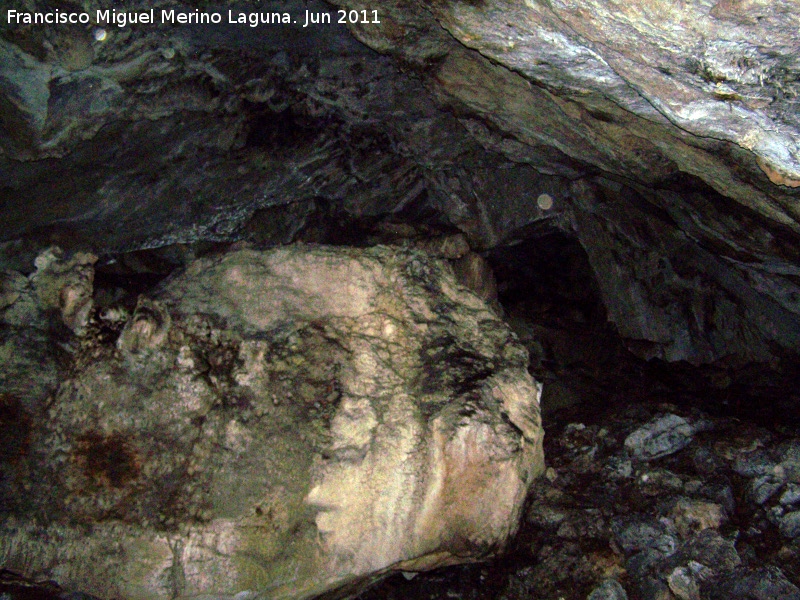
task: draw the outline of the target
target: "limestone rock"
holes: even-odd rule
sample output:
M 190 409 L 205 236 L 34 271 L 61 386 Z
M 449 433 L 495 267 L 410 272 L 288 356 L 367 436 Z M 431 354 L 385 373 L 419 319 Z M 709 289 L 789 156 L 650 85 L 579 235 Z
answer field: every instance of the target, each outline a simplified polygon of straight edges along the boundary
M 79 252 L 68 258 L 60 248 L 52 247 L 42 252 L 35 261 L 36 271 L 31 277 L 31 281 L 36 291 L 40 306 L 45 311 L 57 311 L 65 325 L 75 332 L 80 332 L 86 326 L 93 303 L 92 296 L 94 273 L 93 265 L 97 261 L 97 257 L 89 253 Z
M 117 343 L 99 340 L 78 350 L 91 355 L 59 388 L 5 482 L 16 509 L 0 523 L 0 554 L 5 568 L 97 596 L 148 599 L 202 597 L 231 598 L 253 593 L 276 599 L 302 599 L 335 589 L 352 589 L 392 571 L 414 572 L 492 556 L 516 529 L 529 484 L 544 469 L 538 400 L 542 389 L 527 373 L 527 354 L 504 323 L 482 301 L 457 284 L 450 268 L 421 252 L 378 247 L 368 250 L 297 246 L 269 252 L 242 250 L 196 261 L 150 298 L 143 298 Z
M 630 434 L 625 441 L 625 446 L 634 458 L 641 460 L 652 460 L 672 454 L 686 447 L 691 441 L 695 432 L 693 427 L 682 417 L 672 414 L 667 414 L 654 420 Z
M 627 600 L 628 597 L 624 589 L 620 583 L 614 579 L 607 579 L 595 588 L 591 592 L 586 600 Z

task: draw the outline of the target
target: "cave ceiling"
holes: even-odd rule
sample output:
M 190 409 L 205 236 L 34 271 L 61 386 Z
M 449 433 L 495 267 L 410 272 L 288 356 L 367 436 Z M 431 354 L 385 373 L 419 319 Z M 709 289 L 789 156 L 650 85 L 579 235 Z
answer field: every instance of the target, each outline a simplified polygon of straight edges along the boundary
M 330 225 L 405 223 L 432 231 L 461 231 L 475 251 L 489 251 L 558 230 L 576 239 L 585 250 L 610 320 L 639 356 L 700 364 L 721 361 L 773 361 L 797 350 L 800 325 L 800 8 L 795 0 L 586 1 L 474 0 L 459 2 L 399 0 L 316 2 L 118 2 L 115 8 L 219 12 L 288 11 L 299 23 L 258 25 L 164 24 L 97 25 L 28 25 L 8 22 L 8 10 L 86 12 L 92 15 L 111 4 L 95 0 L 74 3 L 10 0 L 0 23 L 0 192 L 2 268 L 29 271 L 37 249 L 49 244 L 90 249 L 101 256 L 178 244 L 243 241 L 266 246 L 298 241 L 338 242 Z M 335 24 L 339 10 L 367 10 L 367 23 Z M 334 23 L 302 26 L 306 11 L 332 14 Z

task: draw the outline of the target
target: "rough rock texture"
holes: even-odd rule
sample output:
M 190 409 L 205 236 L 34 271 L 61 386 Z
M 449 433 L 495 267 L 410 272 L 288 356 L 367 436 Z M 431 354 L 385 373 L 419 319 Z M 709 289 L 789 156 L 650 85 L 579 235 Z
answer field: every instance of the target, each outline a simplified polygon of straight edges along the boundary
M 790 0 L 782 2 L 690 1 L 674 4 L 652 1 L 629 5 L 607 0 L 597 0 L 576 6 L 569 3 L 508 0 L 485 0 L 476 2 L 433 2 L 429 10 L 433 19 L 466 47 L 478 51 L 481 56 L 463 51 L 451 52 L 439 67 L 436 78 L 444 92 L 463 101 L 482 104 L 486 116 L 529 146 L 552 146 L 576 160 L 641 181 L 653 181 L 676 169 L 700 176 L 719 191 L 788 224 L 797 225 L 798 208 L 789 193 L 800 184 L 800 150 L 798 146 L 797 93 L 797 3 Z M 402 13 L 422 3 L 387 0 L 380 3 L 390 15 L 381 24 L 353 25 L 354 33 L 369 45 L 418 58 L 424 55 L 415 36 L 402 37 L 408 29 L 424 29 L 430 38 L 440 39 L 419 8 L 407 17 Z M 735 175 L 724 161 L 714 160 L 703 150 L 738 155 L 749 176 Z M 467 68 L 473 72 L 472 86 L 450 77 Z M 532 81 L 526 94 L 510 92 Z
M 0 24 L 0 200 L 4 222 L 1 266 L 31 271 L 36 251 L 51 243 L 94 250 L 97 255 L 184 243 L 248 240 L 266 247 L 291 241 L 361 242 L 359 227 L 380 222 L 422 223 L 465 234 L 473 250 L 486 251 L 562 231 L 584 246 L 610 319 L 639 356 L 695 363 L 779 362 L 800 345 L 800 235 L 798 132 L 798 6 L 795 0 L 772 2 L 738 0 L 624 3 L 600 0 L 580 4 L 513 0 L 455 1 L 375 0 L 381 23 L 350 24 L 359 45 L 342 25 L 316 26 L 133 26 L 108 29 L 105 40 L 95 40 L 92 28 Z M 287 10 L 302 23 L 304 11 L 331 11 L 315 0 L 270 3 L 270 10 Z M 179 3 L 126 1 L 120 7 L 179 7 Z M 9 3 L 20 10 L 46 9 L 46 0 Z M 208 2 L 190 2 L 186 8 L 225 9 Z M 81 8 L 94 11 L 101 3 L 87 0 Z M 340 1 L 341 6 L 363 9 L 361 3 Z M 544 193 L 553 203 L 537 204 Z
M 267 253 L 244 249 L 195 261 L 150 297 L 141 296 L 129 319 L 120 310 L 93 311 L 80 336 L 69 332 L 68 362 L 57 390 L 42 398 L 17 389 L 0 396 L 0 426 L 6 450 L 2 454 L 0 553 L 3 566 L 38 580 L 53 579 L 66 588 L 109 598 L 243 597 L 304 598 L 342 587 L 349 591 L 394 570 L 415 571 L 487 558 L 502 548 L 516 528 L 529 485 L 543 469 L 540 388 L 526 371 L 528 355 L 511 332 L 481 300 L 457 283 L 449 267 L 421 252 L 380 247 L 367 250 L 293 246 Z M 83 255 L 60 263 L 71 267 L 54 271 L 51 252 L 36 263 L 51 274 L 47 289 L 73 289 L 74 274 L 88 271 Z M 41 313 L 50 306 L 36 291 L 44 278 L 31 276 L 34 289 L 0 312 L 6 318 L 18 303 L 37 300 Z
M 359 600 L 429 600 L 436 597 L 463 600 L 606 600 L 771 599 L 800 600 L 800 539 L 781 529 L 781 519 L 797 511 L 798 504 L 782 505 L 777 494 L 764 505 L 755 504 L 746 492 L 754 476 L 739 476 L 737 464 L 746 458 L 754 470 L 777 472 L 775 467 L 799 441 L 800 427 L 781 424 L 758 426 L 752 420 L 710 415 L 697 410 L 698 398 L 681 406 L 653 401 L 636 403 L 607 399 L 601 408 L 587 403 L 545 414 L 547 469 L 533 486 L 525 521 L 514 547 L 514 558 L 487 565 L 467 565 L 440 573 L 423 573 L 409 582 L 396 575 L 361 596 Z M 645 462 L 633 457 L 624 441 L 635 431 L 669 416 L 707 424 L 688 445 L 670 455 Z M 781 489 L 790 490 L 794 478 L 779 474 Z
M 794 333 L 779 341 L 786 331 L 798 331 L 798 294 L 795 263 L 800 212 L 796 188 L 800 183 L 797 106 L 797 4 L 793 2 L 640 2 L 633 6 L 606 0 L 580 4 L 528 1 L 434 2 L 427 15 L 418 2 L 381 2 L 390 16 L 379 25 L 352 25 L 353 34 L 370 46 L 430 64 L 429 87 L 446 103 L 462 114 L 461 121 L 486 147 L 540 171 L 574 179 L 587 173 L 586 165 L 648 187 L 644 193 L 601 181 L 601 194 L 556 188 L 556 206 L 572 216 L 572 229 L 587 250 L 612 320 L 627 338 L 644 342 L 634 351 L 671 360 L 710 363 L 731 353 L 763 361 L 772 353 L 760 340 L 769 338 L 790 349 L 799 345 Z M 687 175 L 701 180 L 722 196 L 713 205 L 689 194 L 673 194 L 668 189 Z M 782 250 L 764 251 L 788 227 L 795 260 L 779 258 Z M 464 47 L 441 50 L 439 26 L 446 28 Z M 542 185 L 530 187 L 528 220 L 539 220 L 531 198 L 544 191 Z M 491 222 L 495 239 L 502 239 L 505 218 Z M 521 211 L 508 197 L 501 204 L 507 213 Z M 757 215 L 766 218 L 764 230 L 751 219 Z M 612 194 L 627 198 L 621 202 L 608 199 Z M 752 288 L 760 298 L 748 298 Z

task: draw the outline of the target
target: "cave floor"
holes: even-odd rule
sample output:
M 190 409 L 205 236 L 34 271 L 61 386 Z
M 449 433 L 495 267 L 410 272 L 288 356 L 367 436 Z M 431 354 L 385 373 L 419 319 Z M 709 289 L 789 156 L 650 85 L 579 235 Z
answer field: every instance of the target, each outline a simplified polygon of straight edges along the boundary
M 395 575 L 361 596 L 360 600 L 438 599 L 561 600 L 620 598 L 617 581 L 630 598 L 800 598 L 800 430 L 783 427 L 780 431 L 743 419 L 714 416 L 694 408 L 658 401 L 634 404 L 612 403 L 599 409 L 579 405 L 555 411 L 547 422 L 546 454 L 549 466 L 546 474 L 535 483 L 520 533 L 506 555 L 481 565 L 469 565 L 416 576 Z M 669 454 L 650 459 L 652 452 Z

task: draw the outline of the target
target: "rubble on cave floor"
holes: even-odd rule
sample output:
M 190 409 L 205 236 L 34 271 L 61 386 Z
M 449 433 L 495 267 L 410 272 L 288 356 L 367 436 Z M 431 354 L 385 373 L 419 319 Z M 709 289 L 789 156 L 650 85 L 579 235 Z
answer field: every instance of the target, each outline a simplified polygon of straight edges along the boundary
M 785 427 L 780 431 L 735 418 L 712 416 L 696 409 L 658 401 L 627 405 L 617 402 L 598 412 L 575 406 L 550 415 L 545 444 L 549 468 L 534 486 L 517 544 L 505 557 L 491 564 L 469 566 L 406 578 L 397 576 L 362 596 L 361 600 L 462 598 L 467 599 L 528 600 L 711 599 L 800 599 L 800 431 Z

